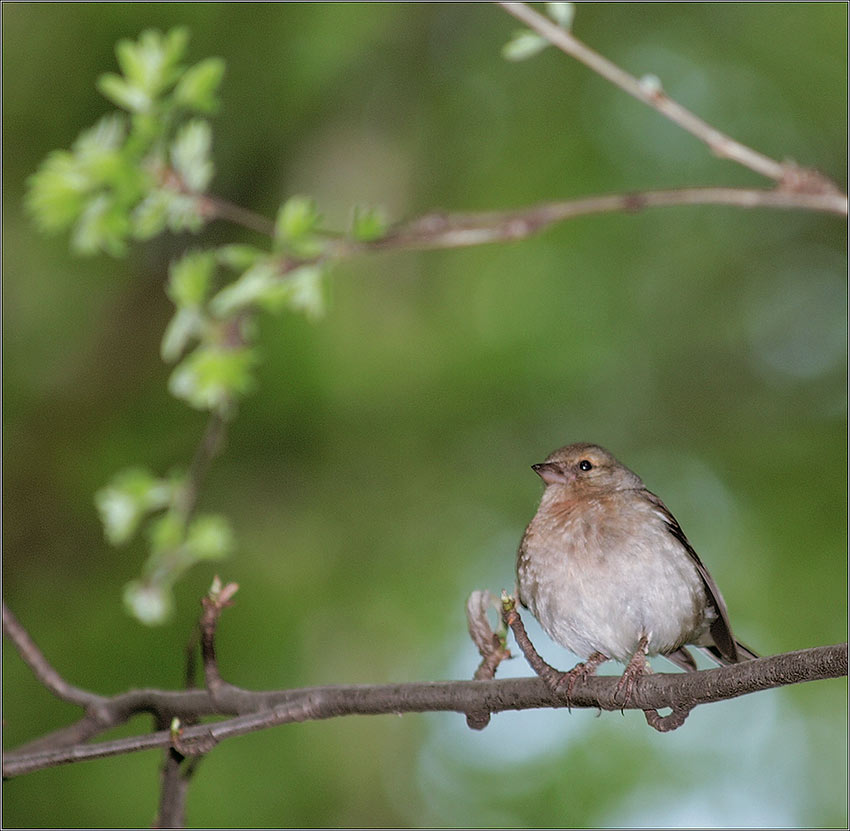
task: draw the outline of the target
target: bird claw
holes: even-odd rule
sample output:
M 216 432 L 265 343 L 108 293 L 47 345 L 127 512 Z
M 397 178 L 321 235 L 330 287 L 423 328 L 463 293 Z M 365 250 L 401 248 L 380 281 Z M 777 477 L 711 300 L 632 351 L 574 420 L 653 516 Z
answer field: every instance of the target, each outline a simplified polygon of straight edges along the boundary
M 614 703 L 621 699 L 621 713 L 630 704 L 636 681 L 645 674 L 652 673 L 646 658 L 646 653 L 648 641 L 647 637 L 642 637 L 636 650 L 626 667 L 615 689 L 613 697 Z
M 568 710 L 571 710 L 571 701 L 573 689 L 577 683 L 582 682 L 595 674 L 598 666 L 609 659 L 596 651 L 584 662 L 579 663 L 570 670 L 558 674 L 552 686 L 553 692 L 566 701 Z

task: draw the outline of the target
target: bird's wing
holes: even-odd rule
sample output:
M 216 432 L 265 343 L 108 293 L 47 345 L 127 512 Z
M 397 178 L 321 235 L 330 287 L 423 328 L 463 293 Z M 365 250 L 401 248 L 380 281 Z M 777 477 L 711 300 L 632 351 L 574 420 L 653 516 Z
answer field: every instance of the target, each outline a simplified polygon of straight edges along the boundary
M 727 662 L 736 663 L 740 660 L 724 600 L 718 587 L 688 540 L 677 521 L 658 496 L 645 489 L 644 494 L 655 507 L 672 535 L 681 543 L 692 559 L 703 581 L 710 601 L 717 611 L 717 616 L 710 627 L 710 633 L 717 647 L 720 656 Z

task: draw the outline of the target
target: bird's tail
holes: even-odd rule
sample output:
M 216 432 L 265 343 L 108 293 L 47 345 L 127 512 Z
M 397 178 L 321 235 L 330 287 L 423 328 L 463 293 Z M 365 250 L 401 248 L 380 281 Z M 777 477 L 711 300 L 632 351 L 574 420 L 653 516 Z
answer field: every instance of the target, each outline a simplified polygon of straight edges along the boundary
M 758 659 L 760 656 L 748 647 L 735 639 L 737 662 L 723 655 L 717 647 L 712 645 L 698 647 L 703 653 L 707 655 L 722 666 L 725 666 L 750 660 Z
M 744 661 L 756 659 L 760 656 L 737 640 L 735 642 L 737 661 L 733 661 L 723 655 L 715 645 L 698 645 L 697 648 L 721 666 L 726 666 Z M 685 647 L 680 647 L 677 651 L 663 655 L 686 672 L 697 671 L 697 666 L 693 657 Z

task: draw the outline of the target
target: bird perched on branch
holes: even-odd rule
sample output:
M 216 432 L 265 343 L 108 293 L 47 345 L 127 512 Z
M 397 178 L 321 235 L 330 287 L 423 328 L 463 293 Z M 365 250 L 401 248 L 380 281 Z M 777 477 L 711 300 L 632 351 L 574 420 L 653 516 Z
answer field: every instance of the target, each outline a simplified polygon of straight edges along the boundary
M 612 658 L 627 665 L 617 689 L 628 700 L 637 677 L 648 671 L 647 656 L 661 654 L 686 671 L 696 670 L 696 664 L 686 645 L 695 645 L 722 666 L 758 657 L 734 638 L 722 594 L 665 504 L 645 487 L 641 479 L 606 450 L 594 444 L 576 443 L 552 452 L 544 462 L 531 466 L 546 484 L 538 511 L 526 530 L 518 551 L 517 570 L 519 600 L 531 611 L 549 636 L 585 661 L 560 677 L 559 686 L 569 694 L 576 681 L 593 673 L 600 664 Z

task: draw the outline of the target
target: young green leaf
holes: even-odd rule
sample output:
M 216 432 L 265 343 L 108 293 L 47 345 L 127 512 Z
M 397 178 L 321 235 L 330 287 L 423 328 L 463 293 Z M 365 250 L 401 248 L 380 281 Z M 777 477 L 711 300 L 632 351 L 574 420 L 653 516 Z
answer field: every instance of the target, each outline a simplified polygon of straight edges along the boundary
M 173 595 L 170 587 L 154 582 L 149 581 L 133 580 L 125 586 L 123 596 L 125 607 L 131 615 L 142 623 L 150 626 L 162 624 L 170 617 L 173 611 Z
M 132 468 L 123 471 L 115 476 L 110 484 L 95 493 L 95 503 L 103 524 L 106 538 L 112 545 L 122 545 L 132 538 L 142 518 L 152 511 L 160 509 L 168 505 L 174 494 L 175 483 L 157 478 L 147 470 L 140 468 Z
M 192 251 L 185 254 L 178 260 L 172 263 L 169 269 L 169 280 L 166 291 L 170 299 L 179 307 L 198 307 L 203 303 L 207 296 L 216 265 L 216 251 Z
M 186 108 L 205 113 L 213 113 L 219 108 L 219 102 L 216 95 L 218 87 L 224 75 L 225 65 L 223 60 L 213 57 L 201 61 L 186 71 L 177 83 L 173 95 L 173 99 L 177 104 Z
M 282 205 L 278 212 L 275 224 L 274 237 L 276 242 L 284 246 L 297 244 L 306 240 L 317 227 L 321 217 L 316 209 L 315 202 L 310 197 L 300 196 L 293 196 Z
M 286 284 L 289 289 L 289 297 L 288 304 L 290 308 L 304 313 L 308 319 L 315 321 L 324 314 L 325 306 L 322 283 L 323 267 L 316 265 L 304 265 L 287 275 Z
M 218 249 L 216 254 L 218 262 L 222 265 L 238 272 L 243 272 L 255 264 L 259 258 L 267 256 L 267 252 L 250 245 L 244 244 L 231 244 L 223 246 Z
M 226 286 L 213 297 L 210 303 L 211 310 L 218 318 L 224 318 L 243 308 L 253 305 L 264 299 L 270 292 L 274 293 L 276 285 L 280 280 L 277 264 L 274 260 L 267 258 L 256 263 L 236 280 Z
M 250 348 L 229 349 L 216 345 L 205 344 L 198 347 L 176 367 L 169 380 L 169 389 L 174 396 L 184 400 L 197 409 L 225 411 L 237 397 L 247 394 L 255 386 L 251 371 L 258 359 Z
M 165 329 L 160 348 L 160 353 L 163 360 L 168 363 L 174 362 L 185 350 L 191 341 L 202 336 L 206 322 L 206 320 L 197 308 L 183 307 L 177 309 Z
M 182 126 L 179 130 L 171 146 L 170 154 L 172 164 L 187 189 L 194 193 L 199 193 L 204 191 L 212 178 L 214 170 L 210 157 L 211 141 L 211 129 L 208 122 L 196 119 Z
M 123 255 L 126 249 L 125 240 L 130 230 L 130 222 L 126 209 L 115 201 L 113 197 L 103 192 L 88 201 L 72 233 L 71 242 L 72 248 L 79 253 L 91 254 L 101 250 L 117 257 Z
M 146 532 L 149 539 L 153 555 L 165 552 L 173 552 L 184 543 L 186 532 L 184 520 L 176 512 L 172 510 L 152 520 L 146 528 Z
M 352 236 L 356 241 L 369 242 L 378 239 L 385 235 L 387 228 L 386 214 L 381 208 L 356 205 L 353 210 L 352 229 Z
M 172 190 L 165 190 L 166 197 L 167 223 L 169 229 L 174 232 L 178 232 L 186 230 L 196 233 L 202 228 L 207 218 L 201 209 L 201 204 L 195 194 L 185 194 Z
M 169 216 L 170 194 L 164 190 L 158 189 L 150 193 L 136 205 L 131 214 L 130 219 L 133 236 L 137 239 L 144 240 L 150 239 L 162 232 L 168 223 Z
M 72 154 L 66 151 L 52 151 L 28 181 L 27 207 L 41 230 L 49 232 L 59 231 L 68 227 L 81 215 L 87 201 L 87 196 L 93 185 L 88 175 Z
M 90 128 L 81 132 L 73 145 L 73 151 L 78 160 L 85 165 L 87 169 L 96 168 L 103 159 L 112 159 L 122 147 L 127 136 L 126 117 L 118 113 L 112 113 L 101 118 Z
M 277 314 L 286 309 L 305 314 L 311 320 L 317 320 L 324 312 L 325 303 L 322 282 L 324 267 L 317 264 L 309 264 L 297 268 L 283 276 L 279 275 L 255 295 L 255 303 L 273 314 Z
M 550 18 L 555 21 L 558 25 L 567 30 L 571 28 L 575 13 L 575 4 L 571 2 L 547 2 L 545 5 L 546 11 Z
M 112 73 L 105 73 L 98 78 L 96 85 L 99 91 L 107 98 L 118 106 L 130 112 L 148 112 L 152 106 L 153 100 L 150 94 L 140 87 L 127 81 L 119 75 Z
M 523 29 L 515 32 L 511 40 L 502 47 L 502 54 L 505 59 L 512 61 L 520 61 L 531 57 L 539 53 L 549 44 L 544 38 L 532 31 L 527 29 Z
M 153 99 L 175 82 L 182 72 L 182 68 L 178 66 L 178 62 L 182 57 L 188 41 L 188 31 L 181 27 L 174 29 L 164 36 L 156 30 L 145 30 L 136 42 L 125 40 L 119 41 L 116 47 L 116 56 L 122 72 L 129 83 L 146 93 Z
M 187 534 L 186 545 L 190 553 L 196 560 L 207 559 L 221 559 L 230 555 L 234 547 L 234 539 L 232 530 L 226 518 L 218 514 L 198 516 L 192 523 Z

